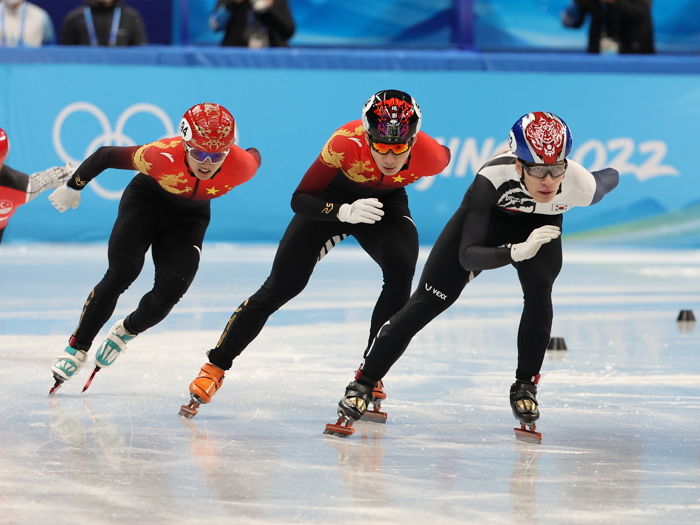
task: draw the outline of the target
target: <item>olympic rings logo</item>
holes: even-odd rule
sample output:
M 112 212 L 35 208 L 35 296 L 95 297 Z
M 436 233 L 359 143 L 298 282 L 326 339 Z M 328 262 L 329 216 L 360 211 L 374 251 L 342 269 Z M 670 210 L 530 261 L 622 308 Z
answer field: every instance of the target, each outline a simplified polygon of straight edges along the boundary
M 113 130 L 108 118 L 100 108 L 93 104 L 86 102 L 75 102 L 65 107 L 57 116 L 54 122 L 52 133 L 53 144 L 56 152 L 63 161 L 77 166 L 86 158 L 100 147 L 109 145 L 120 146 L 133 146 L 137 144 L 130 136 L 126 135 L 124 131 L 127 121 L 135 115 L 142 113 L 153 115 L 162 123 L 164 130 L 162 137 L 175 136 L 174 128 L 169 117 L 160 107 L 146 103 L 139 103 L 129 106 L 119 117 Z M 101 128 L 102 133 L 93 138 L 87 145 L 81 159 L 76 159 L 67 152 L 63 144 L 62 133 L 65 122 L 72 114 L 84 112 L 94 116 Z M 118 200 L 121 196 L 124 190 L 109 190 L 101 186 L 95 178 L 89 185 L 96 194 L 108 200 Z

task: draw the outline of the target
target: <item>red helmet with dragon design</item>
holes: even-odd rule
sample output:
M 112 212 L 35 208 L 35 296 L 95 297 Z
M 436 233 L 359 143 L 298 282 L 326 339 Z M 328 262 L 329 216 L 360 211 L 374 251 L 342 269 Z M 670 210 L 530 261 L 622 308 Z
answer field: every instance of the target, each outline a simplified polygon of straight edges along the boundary
M 193 106 L 185 112 L 180 123 L 180 133 L 189 152 L 195 160 L 203 161 L 208 157 L 214 162 L 218 162 L 226 156 L 231 145 L 237 143 L 237 128 L 235 120 L 229 111 L 221 105 L 213 103 L 201 103 Z

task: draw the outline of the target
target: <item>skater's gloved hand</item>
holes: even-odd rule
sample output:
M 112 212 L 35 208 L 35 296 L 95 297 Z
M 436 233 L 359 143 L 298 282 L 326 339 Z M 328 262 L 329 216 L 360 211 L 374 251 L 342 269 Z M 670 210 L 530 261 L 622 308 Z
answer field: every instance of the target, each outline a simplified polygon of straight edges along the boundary
M 71 188 L 64 184 L 53 191 L 49 197 L 49 200 L 54 207 L 60 212 L 64 212 L 70 208 L 77 209 L 80 203 L 80 191 Z
M 518 262 L 529 259 L 535 256 L 542 245 L 560 236 L 561 232 L 559 227 L 551 225 L 546 225 L 535 229 L 531 232 L 528 238 L 525 242 L 511 245 L 510 251 L 511 257 L 514 262 Z
M 381 209 L 384 205 L 376 198 L 357 199 L 351 204 L 342 204 L 339 208 L 337 216 L 340 221 L 354 224 L 361 223 L 372 224 L 380 220 L 385 213 Z

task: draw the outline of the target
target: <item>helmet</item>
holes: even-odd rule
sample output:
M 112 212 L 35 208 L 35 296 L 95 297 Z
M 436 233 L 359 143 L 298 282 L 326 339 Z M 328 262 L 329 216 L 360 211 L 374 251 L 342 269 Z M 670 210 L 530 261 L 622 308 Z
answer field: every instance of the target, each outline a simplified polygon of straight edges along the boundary
M 8 154 L 9 154 L 10 146 L 9 138 L 4 130 L 0 127 L 0 165 L 3 164 Z
M 217 153 L 228 150 L 231 145 L 237 143 L 237 130 L 235 120 L 229 111 L 221 105 L 213 103 L 200 103 L 187 110 L 180 123 L 180 133 L 186 145 L 196 150 L 209 153 Z
M 564 121 L 553 113 L 543 112 L 531 112 L 518 119 L 511 129 L 509 136 L 509 142 L 510 150 L 521 160 L 529 163 L 544 164 L 552 164 L 564 160 L 571 151 L 572 141 L 570 130 Z
M 363 108 L 362 117 L 363 126 L 372 141 L 391 144 L 406 144 L 417 135 L 420 129 L 422 118 L 420 108 L 414 99 L 407 93 L 396 90 L 383 90 L 370 97 Z

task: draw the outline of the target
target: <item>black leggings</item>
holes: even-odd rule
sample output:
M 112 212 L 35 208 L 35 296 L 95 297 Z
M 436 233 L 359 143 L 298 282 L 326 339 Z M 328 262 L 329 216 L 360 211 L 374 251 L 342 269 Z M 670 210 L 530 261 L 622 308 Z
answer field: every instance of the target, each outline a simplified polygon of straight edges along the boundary
M 79 323 L 71 340 L 74 347 L 87 350 L 102 327 L 110 318 L 115 308 L 119 297 L 139 275 L 142 269 L 147 251 L 150 246 L 155 269 L 154 287 L 143 296 L 137 308 L 126 319 L 125 324 L 128 331 L 135 334 L 142 332 L 163 320 L 188 289 L 198 269 L 203 238 L 209 222 L 210 205 L 209 201 L 186 202 L 181 205 L 169 195 L 165 196 L 160 188 L 153 187 L 153 183 L 138 176 L 127 186 L 119 206 L 119 212 L 109 240 L 108 249 L 109 267 L 101 281 L 96 285 L 85 302 Z
M 417 288 L 405 306 L 382 327 L 378 337 L 370 349 L 363 367 L 363 375 L 371 381 L 382 379 L 393 365 L 401 356 L 414 336 L 431 321 L 455 302 L 468 282 L 478 275 L 479 271 L 465 271 L 459 263 L 458 253 L 462 224 L 462 220 L 452 220 L 446 226 L 429 255 Z M 517 341 L 518 353 L 517 378 L 528 380 L 540 371 L 550 336 L 553 314 L 551 295 L 553 284 L 560 271 L 562 263 L 561 239 L 557 238 L 541 247 L 536 256 L 530 259 L 514 264 L 523 290 L 524 306 L 520 322 Z M 533 229 L 546 224 L 561 226 L 563 216 L 528 214 L 509 215 L 496 211 L 492 215 L 487 245 L 493 246 L 524 241 Z
M 208 354 L 211 363 L 225 370 L 231 368 L 233 361 L 261 331 L 270 315 L 303 290 L 307 284 L 319 259 L 319 255 L 328 241 L 346 235 L 353 235 L 362 247 L 381 268 L 383 275 L 383 286 L 372 315 L 370 328 L 369 341 L 374 339 L 380 327 L 405 303 L 409 296 L 418 252 L 418 235 L 408 209 L 403 203 L 385 204 L 385 216 L 375 224 L 352 224 L 312 220 L 300 215 L 295 215 L 283 236 L 274 259 L 270 275 L 258 291 L 240 305 L 231 317 L 217 345 Z

